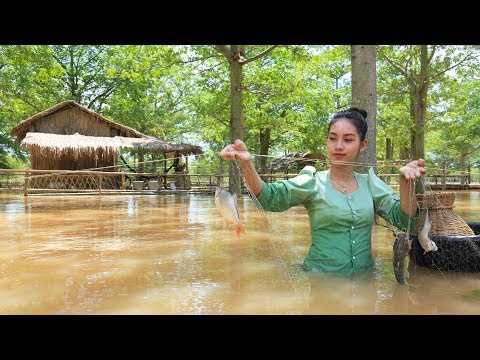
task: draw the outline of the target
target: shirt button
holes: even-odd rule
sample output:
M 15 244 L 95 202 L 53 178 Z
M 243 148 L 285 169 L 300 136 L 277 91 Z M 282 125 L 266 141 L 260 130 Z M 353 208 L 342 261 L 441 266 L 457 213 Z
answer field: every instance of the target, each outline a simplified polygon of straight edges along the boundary
M 355 256 L 353 256 L 352 259 L 355 260 Z
M 348 196 L 348 199 L 351 199 L 351 196 Z
M 354 225 L 353 226 L 352 224 L 351 229 L 354 229 Z
M 352 243 L 355 244 L 355 241 L 353 239 Z
M 356 214 L 356 211 L 353 211 L 353 214 Z

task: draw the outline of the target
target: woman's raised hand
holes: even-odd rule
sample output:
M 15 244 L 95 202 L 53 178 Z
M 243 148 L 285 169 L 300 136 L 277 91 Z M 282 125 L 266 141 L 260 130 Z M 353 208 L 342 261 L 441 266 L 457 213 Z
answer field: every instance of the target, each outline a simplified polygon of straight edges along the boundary
M 425 164 L 425 160 L 420 158 L 420 159 L 412 161 L 404 166 L 399 170 L 400 174 L 404 176 L 407 180 L 412 179 L 410 180 L 414 180 L 421 177 L 422 175 L 426 173 Z
M 251 154 L 249 153 L 247 148 L 245 144 L 242 140 L 238 139 L 236 139 L 234 143 L 235 144 L 230 144 L 226 146 L 221 150 L 220 155 L 221 156 L 226 159 L 236 159 L 242 161 L 240 162 L 245 162 L 251 160 Z

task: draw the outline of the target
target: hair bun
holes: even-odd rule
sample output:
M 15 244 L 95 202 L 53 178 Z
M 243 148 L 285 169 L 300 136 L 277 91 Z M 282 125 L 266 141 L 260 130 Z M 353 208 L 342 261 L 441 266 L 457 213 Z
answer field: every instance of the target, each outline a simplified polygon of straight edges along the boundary
M 366 119 L 368 114 L 366 110 L 360 109 L 356 107 L 352 107 L 347 110 L 348 111 L 355 111 L 359 113 Z

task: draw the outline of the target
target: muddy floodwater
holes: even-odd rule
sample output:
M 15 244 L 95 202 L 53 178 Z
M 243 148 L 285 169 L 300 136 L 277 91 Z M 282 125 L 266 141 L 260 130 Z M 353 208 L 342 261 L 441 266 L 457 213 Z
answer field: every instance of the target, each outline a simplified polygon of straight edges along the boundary
M 306 273 L 299 268 L 309 248 L 309 219 L 301 206 L 282 213 L 263 213 L 248 196 L 239 198 L 239 213 L 246 232 L 237 238 L 234 227 L 225 223 L 216 209 L 213 195 L 109 195 L 29 196 L 0 194 L 0 314 L 303 314 L 480 314 L 480 272 L 464 273 L 428 269 L 410 262 L 409 286 L 399 285 L 395 279 L 392 262 L 393 235 L 384 226 L 374 226 L 372 242 L 376 269 L 369 278 L 339 278 Z M 454 212 L 467 221 L 480 221 L 480 192 L 456 192 Z

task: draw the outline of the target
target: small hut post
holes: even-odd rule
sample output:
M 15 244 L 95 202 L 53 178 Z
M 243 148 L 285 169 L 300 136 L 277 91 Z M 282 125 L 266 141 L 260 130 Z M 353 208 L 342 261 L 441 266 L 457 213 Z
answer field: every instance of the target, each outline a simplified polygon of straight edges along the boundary
M 30 173 L 29 171 L 26 171 L 25 175 L 24 184 L 24 196 L 28 196 L 29 181 Z

